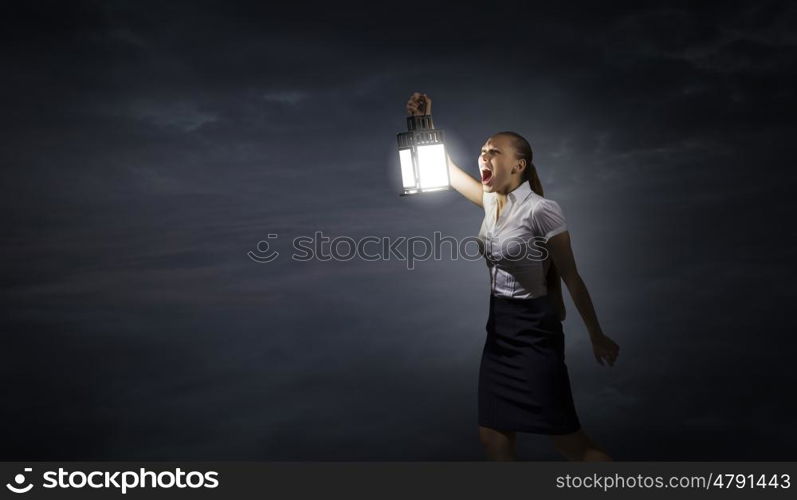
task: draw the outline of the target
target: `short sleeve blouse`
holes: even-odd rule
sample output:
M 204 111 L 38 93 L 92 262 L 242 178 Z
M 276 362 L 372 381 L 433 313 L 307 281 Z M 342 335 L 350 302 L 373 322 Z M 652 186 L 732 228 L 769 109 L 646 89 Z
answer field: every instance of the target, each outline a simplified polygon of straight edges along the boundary
M 548 293 L 545 279 L 550 263 L 550 255 L 540 260 L 539 251 L 532 243 L 534 238 L 539 238 L 547 242 L 549 238 L 566 231 L 568 227 L 560 205 L 555 201 L 536 194 L 532 191 L 528 182 L 524 182 L 507 195 L 507 202 L 496 220 L 497 193 L 483 193 L 485 216 L 479 232 L 480 252 L 484 255 L 491 278 L 491 291 L 493 295 L 517 298 L 533 298 Z
M 532 223 L 536 226 L 537 234 L 544 236 L 546 241 L 550 238 L 558 234 L 567 230 L 566 220 L 560 206 L 556 201 L 542 197 L 534 206 L 532 216 Z

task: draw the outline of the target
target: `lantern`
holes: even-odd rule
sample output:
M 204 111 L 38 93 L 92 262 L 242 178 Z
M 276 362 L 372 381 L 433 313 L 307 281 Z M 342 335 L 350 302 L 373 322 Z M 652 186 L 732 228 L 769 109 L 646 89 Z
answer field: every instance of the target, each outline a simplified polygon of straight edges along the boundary
M 439 129 L 433 129 L 432 115 L 407 116 L 407 123 L 408 131 L 397 134 L 399 154 L 401 168 L 403 188 L 402 196 L 424 192 L 446 190 L 450 188 L 449 174 L 446 153 L 443 138 L 443 131 Z

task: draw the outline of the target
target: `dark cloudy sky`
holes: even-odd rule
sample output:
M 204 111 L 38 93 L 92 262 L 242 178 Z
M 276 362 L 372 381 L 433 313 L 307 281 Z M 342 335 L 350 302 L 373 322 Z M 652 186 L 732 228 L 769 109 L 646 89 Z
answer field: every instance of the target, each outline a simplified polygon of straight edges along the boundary
M 292 238 L 320 231 L 329 236 L 430 237 L 436 231 L 459 238 L 476 235 L 484 213 L 453 191 L 400 198 L 395 134 L 405 128 L 404 103 L 414 90 L 431 95 L 436 125 L 446 131 L 452 158 L 475 177 L 477 152 L 488 134 L 513 129 L 530 139 L 546 196 L 559 202 L 568 220 L 577 264 L 593 298 L 604 331 L 622 346 L 616 366 L 598 366 L 578 313 L 567 295 L 566 354 L 577 409 L 586 431 L 618 460 L 763 460 L 796 458 L 795 401 L 794 241 L 797 59 L 797 8 L 787 1 L 658 3 L 538 2 L 383 4 L 99 1 L 6 3 L 2 9 L 0 178 L 2 211 L 2 422 L 0 454 L 7 459 L 480 460 L 483 455 L 477 436 L 476 387 L 488 305 L 489 283 L 485 262 L 447 259 L 419 262 L 412 271 L 401 261 L 298 262 L 290 260 Z M 522 459 L 559 459 L 545 436 L 525 434 L 518 443 Z M 246 255 L 271 233 L 280 258 L 257 264 Z

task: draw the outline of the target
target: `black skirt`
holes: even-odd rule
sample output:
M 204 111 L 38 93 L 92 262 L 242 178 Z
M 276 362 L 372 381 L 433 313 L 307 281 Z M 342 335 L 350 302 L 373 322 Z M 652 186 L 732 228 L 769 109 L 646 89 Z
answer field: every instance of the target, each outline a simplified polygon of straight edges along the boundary
M 574 407 L 568 371 L 564 361 L 564 336 L 562 324 L 548 296 L 526 299 L 498 297 L 491 294 L 489 315 L 486 327 L 487 334 L 480 366 L 478 390 L 478 425 L 498 430 L 548 434 L 566 434 L 580 430 L 580 423 Z

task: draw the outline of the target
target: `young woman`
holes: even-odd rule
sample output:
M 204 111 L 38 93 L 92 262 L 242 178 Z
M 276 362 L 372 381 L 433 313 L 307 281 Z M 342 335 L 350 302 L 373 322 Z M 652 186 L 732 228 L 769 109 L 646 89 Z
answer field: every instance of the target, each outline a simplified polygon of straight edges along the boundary
M 470 201 L 484 208 L 485 216 L 479 234 L 481 252 L 485 257 L 490 274 L 491 288 L 487 333 L 479 373 L 478 402 L 479 436 L 489 460 L 516 460 L 515 432 L 526 432 L 549 435 L 556 449 L 569 460 L 588 461 L 610 461 L 610 457 L 585 434 L 575 411 L 567 368 L 564 361 L 564 337 L 562 325 L 565 315 L 560 279 L 564 281 L 588 330 L 597 363 L 613 365 L 619 353 L 619 346 L 601 331 L 587 288 L 576 268 L 565 218 L 557 202 L 545 197 L 534 163 L 532 150 L 527 140 L 515 132 L 505 131 L 490 136 L 482 147 L 478 160 L 481 184 L 448 159 L 452 187 Z M 428 95 L 415 92 L 408 101 L 405 109 L 412 115 L 431 114 L 431 100 Z

